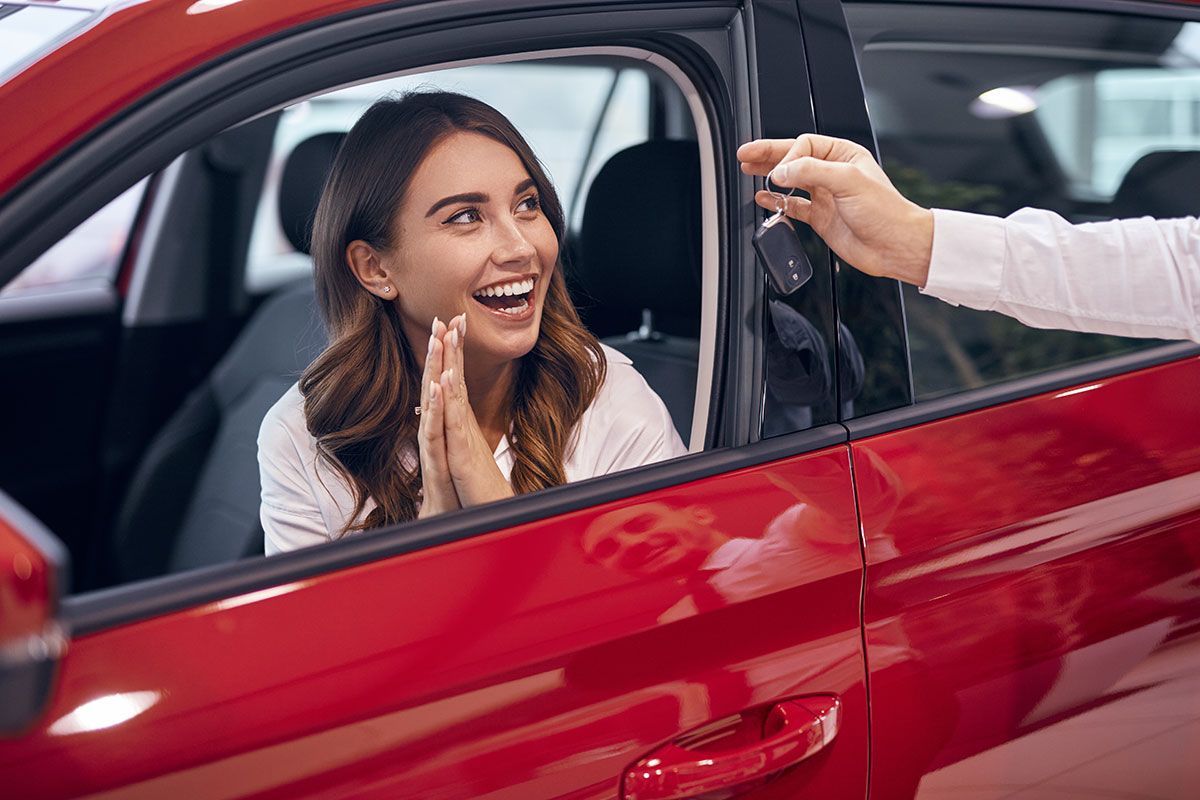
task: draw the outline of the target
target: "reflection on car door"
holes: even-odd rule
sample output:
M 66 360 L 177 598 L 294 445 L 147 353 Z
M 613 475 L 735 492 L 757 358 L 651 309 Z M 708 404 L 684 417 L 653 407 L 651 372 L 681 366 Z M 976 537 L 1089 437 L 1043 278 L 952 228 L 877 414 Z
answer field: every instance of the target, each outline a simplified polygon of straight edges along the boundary
M 879 798 L 942 797 L 1194 797 L 1200 774 L 1195 755 L 1200 735 L 1200 431 L 1195 424 L 1194 398 L 1200 393 L 1200 359 L 1190 359 L 857 441 L 853 449 L 867 545 L 866 638 L 871 671 L 872 783 Z
M 12 796 L 187 797 L 616 797 L 626 767 L 697 726 L 799 696 L 839 697 L 843 716 L 836 738 L 822 751 L 746 797 L 865 797 L 866 703 L 858 614 L 861 562 L 846 446 L 834 447 L 227 599 L 81 637 L 65 657 L 51 709 L 39 729 L 4 747 L 0 771 Z

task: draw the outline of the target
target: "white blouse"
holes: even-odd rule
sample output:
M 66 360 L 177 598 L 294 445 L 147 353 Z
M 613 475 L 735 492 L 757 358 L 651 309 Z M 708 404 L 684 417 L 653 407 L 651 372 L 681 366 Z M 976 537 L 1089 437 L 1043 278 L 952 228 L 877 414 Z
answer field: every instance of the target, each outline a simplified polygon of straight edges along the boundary
M 354 507 L 352 490 L 340 476 L 319 458 L 315 439 L 307 430 L 303 407 L 304 399 L 295 383 L 266 414 L 257 437 L 261 485 L 260 517 L 265 534 L 265 552 L 269 555 L 338 539 Z M 564 460 L 564 473 L 569 483 L 683 455 L 687 451 L 662 401 L 623 354 L 604 345 L 607 362 L 607 377 L 590 406 L 582 414 Z M 509 478 L 514 459 L 505 436 L 493 454 L 504 477 Z M 361 522 L 376 504 L 370 497 L 356 523 Z

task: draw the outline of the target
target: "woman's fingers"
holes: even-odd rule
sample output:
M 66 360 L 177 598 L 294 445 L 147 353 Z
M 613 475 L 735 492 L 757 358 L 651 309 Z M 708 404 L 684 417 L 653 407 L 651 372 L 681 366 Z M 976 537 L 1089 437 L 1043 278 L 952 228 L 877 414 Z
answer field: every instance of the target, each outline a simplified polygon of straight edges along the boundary
M 422 376 L 420 396 L 420 404 L 422 409 L 427 407 L 429 399 L 429 388 L 434 381 L 436 381 L 442 370 L 441 362 L 444 349 L 437 331 L 441 323 L 435 316 L 427 346 L 427 351 Z
M 447 332 L 443 338 L 445 345 L 445 355 L 442 366 L 443 372 L 452 374 L 452 379 L 446 387 L 448 394 L 447 403 L 466 403 L 466 394 L 464 370 L 464 339 L 466 327 L 465 315 L 459 315 L 451 320 Z
M 444 397 L 439 384 L 435 381 L 425 388 L 428 398 L 418 433 L 418 441 L 422 479 L 422 500 L 420 516 L 426 517 L 460 507 L 450 476 L 446 444 L 444 436 Z

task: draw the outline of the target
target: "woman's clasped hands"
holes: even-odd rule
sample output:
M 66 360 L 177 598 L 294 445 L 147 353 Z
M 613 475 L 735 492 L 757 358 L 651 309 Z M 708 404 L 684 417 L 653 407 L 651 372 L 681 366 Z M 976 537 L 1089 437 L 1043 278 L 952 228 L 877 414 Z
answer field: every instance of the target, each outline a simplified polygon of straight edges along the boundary
M 467 329 L 465 315 L 459 315 L 446 324 L 434 318 L 423 372 L 418 442 L 423 495 L 419 516 L 426 517 L 513 496 L 513 491 L 497 464 L 469 401 L 463 366 L 463 352 Z

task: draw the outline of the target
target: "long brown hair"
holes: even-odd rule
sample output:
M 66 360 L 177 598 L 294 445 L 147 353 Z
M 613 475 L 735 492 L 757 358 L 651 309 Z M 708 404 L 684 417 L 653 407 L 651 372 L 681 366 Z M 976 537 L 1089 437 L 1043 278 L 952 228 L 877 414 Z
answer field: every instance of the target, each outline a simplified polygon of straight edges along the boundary
M 394 222 L 412 175 L 435 144 L 449 134 L 465 130 L 487 136 L 513 149 L 537 187 L 540 205 L 563 248 L 564 218 L 559 198 L 528 143 L 502 114 L 481 101 L 452 92 L 416 92 L 375 102 L 351 129 L 337 154 L 316 211 L 312 240 L 317 302 L 330 334 L 330 345 L 304 372 L 300 380 L 308 430 L 316 439 L 320 457 L 348 482 L 356 504 L 342 531 L 373 528 L 416 517 L 421 479 L 416 440 L 418 422 L 411 409 L 420 402 L 420 367 L 395 305 L 366 291 L 350 271 L 345 254 L 350 242 L 361 239 L 382 252 L 398 246 Z M 584 328 L 567 291 L 560 258 L 551 275 L 536 345 L 520 360 L 515 381 L 509 445 L 514 458 L 510 481 L 515 492 L 523 493 L 564 483 L 563 459 L 574 427 L 604 381 L 607 362 L 597 339 Z M 378 504 L 361 525 L 353 525 L 370 497 Z

